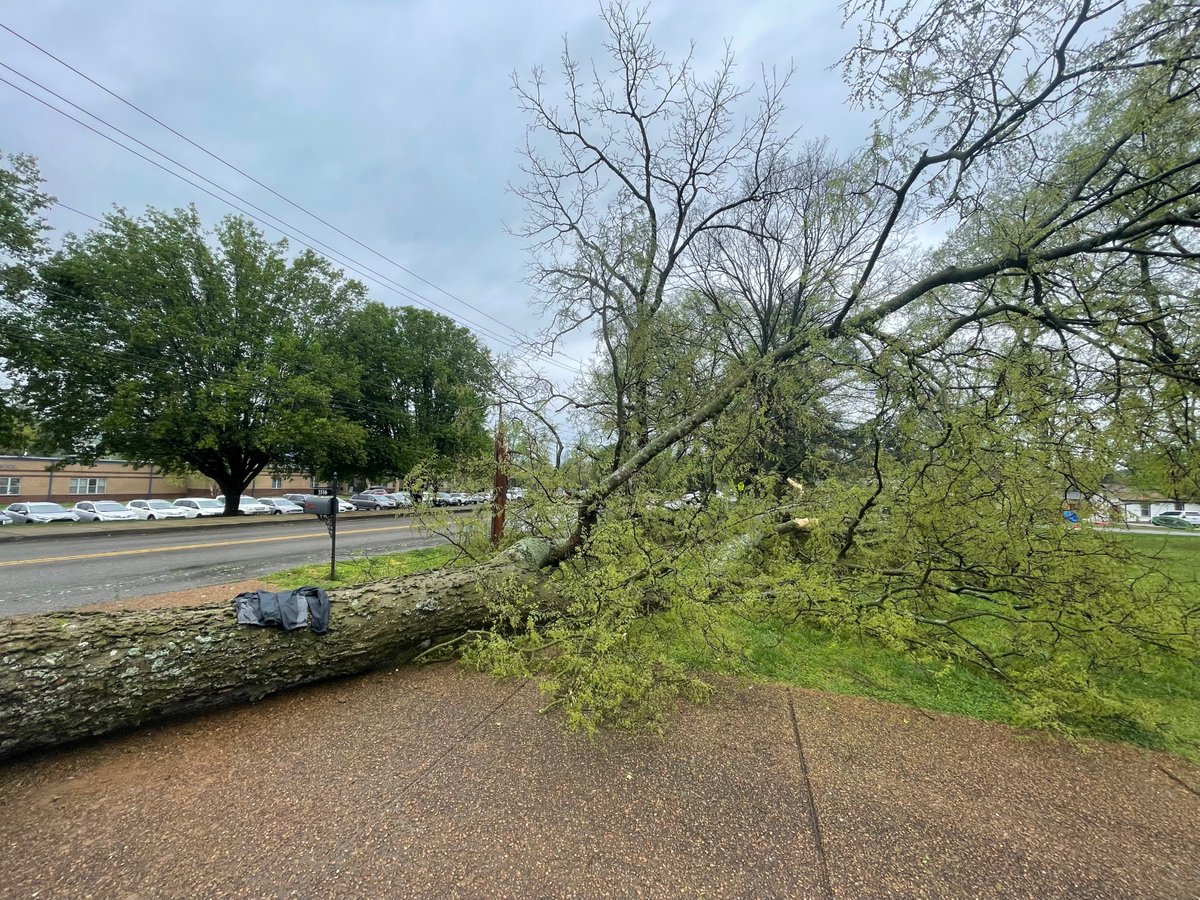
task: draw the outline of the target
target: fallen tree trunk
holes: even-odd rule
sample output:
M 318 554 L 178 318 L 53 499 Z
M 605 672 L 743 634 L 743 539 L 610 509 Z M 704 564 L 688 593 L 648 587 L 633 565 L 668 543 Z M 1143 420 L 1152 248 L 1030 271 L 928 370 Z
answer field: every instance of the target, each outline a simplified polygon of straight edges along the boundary
M 425 643 L 489 624 L 488 586 L 499 586 L 512 577 L 530 581 L 549 558 L 550 545 L 527 540 L 489 563 L 459 569 L 441 570 L 334 592 L 329 632 L 318 637 L 307 630 L 286 633 L 273 629 L 237 625 L 231 604 L 116 612 L 84 611 L 32 615 L 0 620 L 0 758 L 144 724 L 168 716 L 200 712 L 233 703 L 253 701 L 283 689 L 384 666 Z

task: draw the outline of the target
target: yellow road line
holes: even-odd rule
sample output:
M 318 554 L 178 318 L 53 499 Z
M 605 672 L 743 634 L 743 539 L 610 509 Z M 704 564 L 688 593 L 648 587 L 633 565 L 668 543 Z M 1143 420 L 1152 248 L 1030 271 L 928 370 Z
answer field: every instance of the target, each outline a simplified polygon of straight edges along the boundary
M 103 552 L 0 562 L 0 567 L 103 558 L 166 552 L 235 545 L 272 542 L 320 537 L 320 533 L 304 534 L 199 543 Z M 415 525 L 399 525 L 376 528 L 365 528 L 353 529 L 337 532 L 342 535 L 412 529 Z

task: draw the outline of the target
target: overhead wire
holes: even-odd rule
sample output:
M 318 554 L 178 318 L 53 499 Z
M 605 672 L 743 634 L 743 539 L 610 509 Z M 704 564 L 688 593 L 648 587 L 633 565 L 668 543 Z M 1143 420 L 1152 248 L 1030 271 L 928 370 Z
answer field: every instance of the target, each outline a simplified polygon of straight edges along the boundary
M 8 188 L 28 195 L 42 201 L 72 212 L 89 219 L 99 224 L 104 225 L 105 221 L 101 218 L 64 203 L 52 196 L 39 191 L 23 187 L 19 185 L 10 185 Z
M 49 201 L 56 206 L 91 220 L 102 225 L 106 223 L 101 218 L 61 202 L 56 199 Z
M 490 337 L 509 349 L 518 351 L 524 349 L 492 330 L 455 314 L 445 307 L 418 294 L 389 278 L 340 253 L 333 248 L 202 175 L 75 104 L 37 82 L 18 72 L 20 76 L 119 133 L 207 183 L 280 223 L 276 225 L 266 221 L 227 199 L 218 195 L 77 118 L 1 76 L 0 81 L 59 114 L 243 214 L 266 227 L 279 232 L 319 255 L 325 256 L 337 265 L 348 268 L 365 279 L 393 291 L 406 300 L 410 300 L 428 308 L 432 307 Z M 581 374 L 534 348 L 534 354 L 543 357 L 548 362 L 572 374 Z M 324 248 L 329 252 L 323 253 L 311 244 L 290 232 L 289 228 Z M 0 63 L 5 68 L 15 71 L 5 64 Z
M 527 336 L 511 325 L 495 317 L 370 246 L 306 207 L 292 200 L 285 195 L 171 126 L 139 106 L 7 25 L 0 23 L 0 27 L 36 50 L 69 70 L 99 89 L 182 140 L 191 146 L 255 184 L 295 209 L 315 220 L 356 245 L 455 301 L 514 333 L 520 339 L 529 340 Z M 564 353 L 559 354 L 582 366 L 583 362 Z
M 332 256 L 344 258 L 374 276 L 384 286 L 400 294 L 402 298 L 439 310 L 453 318 L 457 318 L 501 343 L 511 349 L 521 349 L 506 338 L 487 327 L 455 314 L 444 306 L 407 287 L 341 252 L 327 243 L 275 215 L 247 198 L 207 177 L 108 121 L 4 62 L 0 62 L 0 66 L 80 112 L 220 191 L 273 220 L 279 225 L 262 224 L 276 229 L 317 252 L 315 248 L 301 241 L 278 226 L 289 228 L 297 234 L 323 248 Z M 514 328 L 506 326 L 519 338 L 524 336 Z M 45 104 L 59 113 L 63 113 L 51 105 Z M 348 265 L 339 259 L 337 265 Z

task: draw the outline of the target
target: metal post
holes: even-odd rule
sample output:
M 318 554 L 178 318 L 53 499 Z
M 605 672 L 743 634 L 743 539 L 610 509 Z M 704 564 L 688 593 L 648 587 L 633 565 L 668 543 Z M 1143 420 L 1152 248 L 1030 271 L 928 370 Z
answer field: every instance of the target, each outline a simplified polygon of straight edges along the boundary
M 338 496 L 338 483 L 336 477 L 332 482 L 332 499 L 331 516 L 329 529 L 330 533 L 331 541 L 330 580 L 336 580 L 336 526 L 338 507 L 339 503 Z

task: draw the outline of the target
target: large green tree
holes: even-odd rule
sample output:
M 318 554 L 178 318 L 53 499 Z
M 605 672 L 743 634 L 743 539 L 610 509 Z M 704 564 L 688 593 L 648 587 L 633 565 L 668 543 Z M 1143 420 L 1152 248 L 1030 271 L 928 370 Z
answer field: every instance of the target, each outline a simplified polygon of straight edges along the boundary
M 41 214 L 53 200 L 41 190 L 42 180 L 34 159 L 24 155 L 11 155 L 6 161 L 0 152 L 0 372 L 9 353 L 8 347 L 17 335 L 18 324 L 13 315 L 15 300 L 24 295 L 35 280 L 36 266 L 48 249 L 44 235 L 48 228 Z M 19 451 L 29 447 L 34 436 L 31 414 L 16 401 L 6 380 L 0 377 L 0 448 Z
M 103 227 L 79 237 L 70 236 L 41 269 L 39 285 L 18 301 L 10 370 L 20 397 L 37 411 L 45 429 L 72 457 L 87 460 L 108 452 L 170 472 L 194 470 L 215 480 L 226 497 L 226 514 L 235 514 L 241 493 L 264 468 L 316 472 L 333 457 L 343 460 L 360 453 L 366 435 L 356 410 L 345 405 L 354 388 L 335 352 L 336 333 L 348 311 L 364 302 L 364 288 L 309 251 L 289 259 L 285 242 L 271 244 L 246 220 L 230 216 L 206 233 L 194 208 L 167 212 L 152 209 L 136 219 L 118 211 L 107 216 Z
M 1027 0 L 1004 5 L 862 1 L 845 5 L 860 34 L 843 63 L 852 101 L 878 111 L 871 140 L 842 163 L 795 149 L 778 126 L 787 85 L 767 82 L 751 118 L 727 60 L 705 81 L 689 58 L 673 64 L 652 41 L 646 13 L 620 1 L 604 7 L 609 61 L 587 65 L 564 50 L 560 97 L 541 69 L 517 88 L 531 128 L 524 168 L 534 276 L 561 329 L 591 328 L 598 346 L 593 377 L 576 389 L 574 409 L 601 442 L 616 447 L 610 473 L 585 494 L 569 535 L 557 519 L 551 536 L 574 607 L 543 634 L 556 651 L 536 658 L 557 678 L 562 697 L 605 703 L 655 669 L 653 615 L 698 599 L 723 603 L 771 596 L 780 615 L 860 628 L 902 647 L 971 661 L 1054 705 L 1094 699 L 1087 682 L 1102 667 L 1149 642 L 1195 654 L 1196 612 L 1125 589 L 1129 571 L 1097 536 L 1064 528 L 1061 512 L 1067 490 L 1093 490 L 1132 438 L 1160 433 L 1187 444 L 1194 429 L 1182 427 L 1198 387 L 1196 240 L 1200 230 L 1200 33 L 1192 4 L 1162 0 L 1128 4 Z M 660 516 L 655 481 L 677 487 L 685 464 L 733 482 L 752 471 L 820 477 L 781 509 L 776 497 L 747 498 L 732 517 Z M 751 546 L 725 527 L 770 536 L 788 513 L 801 520 L 800 548 L 738 564 Z M 704 328 L 680 330 L 698 291 L 707 304 Z M 718 360 L 708 377 L 696 378 L 698 353 Z
M 418 465 L 439 466 L 476 455 L 488 446 L 490 440 L 484 424 L 490 390 L 492 366 L 488 352 L 469 331 L 441 314 L 409 307 L 391 307 L 374 301 L 348 313 L 338 344 L 340 359 L 356 364 L 358 421 L 370 435 L 362 458 L 344 464 L 342 474 L 359 474 L 371 480 L 403 477 Z

